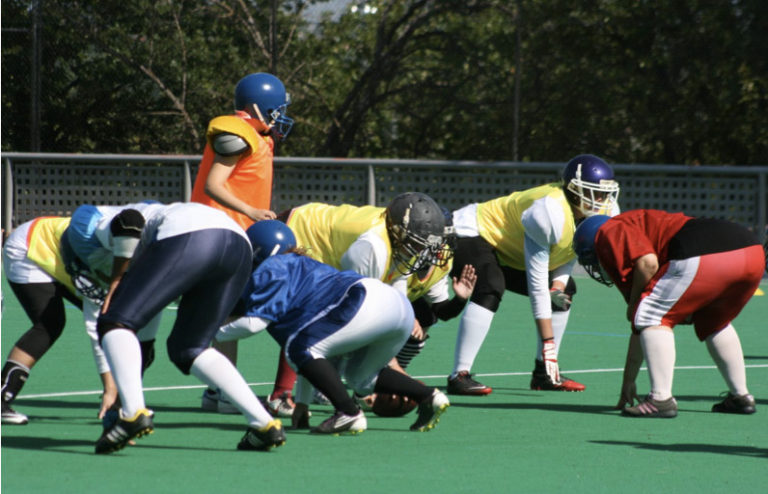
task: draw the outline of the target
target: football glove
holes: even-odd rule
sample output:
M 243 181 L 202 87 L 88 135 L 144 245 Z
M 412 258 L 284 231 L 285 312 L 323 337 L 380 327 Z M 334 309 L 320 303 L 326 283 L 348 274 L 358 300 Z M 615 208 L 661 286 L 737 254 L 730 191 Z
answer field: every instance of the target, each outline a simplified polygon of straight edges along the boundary
M 558 367 L 556 347 L 554 340 L 544 340 L 543 345 L 542 354 L 543 360 L 547 374 L 554 384 L 560 384 L 559 365 Z
M 554 305 L 562 309 L 568 309 L 571 304 L 571 296 L 559 289 L 551 289 L 550 294 L 551 300 Z

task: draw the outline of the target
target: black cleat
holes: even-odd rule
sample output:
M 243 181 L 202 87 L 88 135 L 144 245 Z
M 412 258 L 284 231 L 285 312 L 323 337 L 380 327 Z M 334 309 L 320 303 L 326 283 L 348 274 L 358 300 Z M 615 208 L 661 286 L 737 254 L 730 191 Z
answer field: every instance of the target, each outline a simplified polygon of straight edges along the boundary
M 128 420 L 123 416 L 121 411 L 119 417 L 111 427 L 105 430 L 100 438 L 96 441 L 95 450 L 95 454 L 105 454 L 114 452 L 123 449 L 132 439 L 141 437 L 154 432 L 153 417 L 153 412 L 147 409 L 141 409 L 132 417 Z
M 418 416 L 416 421 L 410 426 L 410 430 L 423 432 L 433 429 L 439 421 L 441 416 L 450 405 L 450 402 L 445 394 L 435 389 L 431 397 L 418 405 Z
M 281 421 L 276 419 L 269 422 L 265 427 L 258 429 L 253 427 L 249 427 L 237 447 L 238 450 L 267 451 L 274 447 L 282 446 L 286 441 L 286 436 Z
M 24 425 L 28 423 L 28 417 L 25 415 L 14 410 L 7 401 L 2 401 L 2 424 L 7 425 Z
M 344 434 L 358 434 L 364 432 L 367 427 L 367 420 L 362 409 L 355 415 L 348 415 L 340 411 L 338 411 L 332 416 L 324 421 L 319 425 L 311 429 L 310 433 L 321 434 L 331 434 L 335 435 Z
M 750 394 L 746 394 L 738 396 L 729 393 L 722 402 L 713 405 L 712 412 L 719 413 L 746 414 L 752 414 L 756 412 L 756 405 L 754 397 Z
M 471 374 L 467 371 L 460 371 L 455 378 L 448 378 L 447 385 L 447 393 L 454 395 L 468 395 L 481 396 L 490 394 L 493 389 L 473 379 Z

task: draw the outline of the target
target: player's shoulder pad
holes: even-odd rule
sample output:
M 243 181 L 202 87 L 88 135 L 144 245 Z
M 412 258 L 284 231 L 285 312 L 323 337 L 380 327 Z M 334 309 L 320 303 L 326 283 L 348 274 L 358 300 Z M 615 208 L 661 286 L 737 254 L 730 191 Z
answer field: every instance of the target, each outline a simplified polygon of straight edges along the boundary
M 233 156 L 241 154 L 249 148 L 249 144 L 244 139 L 237 135 L 229 133 L 221 133 L 212 137 L 212 141 L 211 143 L 213 148 L 216 153 L 222 156 Z
M 239 137 L 245 141 L 251 148 L 255 152 L 259 147 L 264 138 L 244 119 L 235 115 L 226 115 L 217 117 L 210 121 L 206 134 L 207 141 L 213 146 L 213 139 L 218 135 L 224 133 L 232 134 Z
M 110 230 L 114 238 L 115 237 L 125 237 L 140 238 L 145 224 L 145 219 L 141 213 L 134 209 L 125 209 L 113 218 L 110 224 Z

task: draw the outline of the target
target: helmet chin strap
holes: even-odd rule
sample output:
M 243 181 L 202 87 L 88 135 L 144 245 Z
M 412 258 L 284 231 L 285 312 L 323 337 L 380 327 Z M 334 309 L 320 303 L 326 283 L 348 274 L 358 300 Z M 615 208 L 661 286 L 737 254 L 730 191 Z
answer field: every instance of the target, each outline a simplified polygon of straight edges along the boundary
M 264 124 L 266 131 L 271 131 L 274 123 L 269 124 L 260 111 L 256 103 L 251 104 L 252 110 L 251 115 L 257 118 L 260 122 Z

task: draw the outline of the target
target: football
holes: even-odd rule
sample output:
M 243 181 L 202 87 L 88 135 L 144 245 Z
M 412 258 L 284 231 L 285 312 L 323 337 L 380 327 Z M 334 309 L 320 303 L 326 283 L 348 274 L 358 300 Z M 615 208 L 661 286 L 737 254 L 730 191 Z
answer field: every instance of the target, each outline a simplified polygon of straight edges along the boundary
M 406 415 L 417 407 L 417 402 L 406 397 L 396 394 L 375 394 L 373 400 L 372 411 L 377 415 L 383 417 L 400 417 Z

